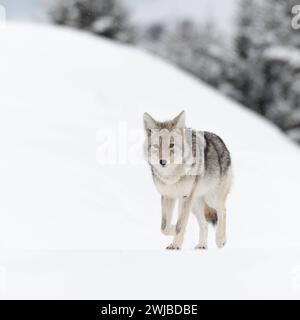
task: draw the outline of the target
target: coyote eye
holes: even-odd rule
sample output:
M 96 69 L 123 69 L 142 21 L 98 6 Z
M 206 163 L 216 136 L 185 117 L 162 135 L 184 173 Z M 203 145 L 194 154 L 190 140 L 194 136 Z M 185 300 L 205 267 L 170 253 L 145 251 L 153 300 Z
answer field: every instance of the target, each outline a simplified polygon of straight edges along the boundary
M 170 146 L 171 149 L 173 149 L 175 145 L 173 144 L 175 143 L 171 143 Z

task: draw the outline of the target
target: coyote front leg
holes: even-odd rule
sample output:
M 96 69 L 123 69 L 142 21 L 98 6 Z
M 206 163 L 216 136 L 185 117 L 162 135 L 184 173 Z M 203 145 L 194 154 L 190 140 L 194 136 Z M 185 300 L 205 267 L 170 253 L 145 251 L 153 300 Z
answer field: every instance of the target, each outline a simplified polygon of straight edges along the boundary
M 193 207 L 192 211 L 195 215 L 197 219 L 199 226 L 199 233 L 200 231 L 199 238 L 199 242 L 197 246 L 196 245 L 196 249 L 207 249 L 208 228 L 208 223 L 205 216 L 205 204 L 203 200 L 204 199 L 198 199 L 193 205 Z
M 185 197 L 180 200 L 179 213 L 178 220 L 176 226 L 176 233 L 174 237 L 173 241 L 171 245 L 167 247 L 167 249 L 172 250 L 179 250 L 181 247 L 183 242 L 184 236 L 185 231 L 189 216 L 191 208 L 192 202 L 192 198 L 190 195 L 189 197 Z
M 171 225 L 174 207 L 175 205 L 175 199 L 174 199 L 164 196 L 161 197 L 162 215 L 161 230 L 164 235 L 174 235 L 175 233 L 175 226 L 173 226 Z

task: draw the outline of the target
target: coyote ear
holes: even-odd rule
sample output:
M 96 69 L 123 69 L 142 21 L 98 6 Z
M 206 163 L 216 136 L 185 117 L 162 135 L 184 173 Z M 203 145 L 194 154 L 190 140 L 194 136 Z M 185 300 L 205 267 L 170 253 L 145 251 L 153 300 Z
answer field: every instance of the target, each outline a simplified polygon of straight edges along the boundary
M 144 121 L 144 128 L 146 131 L 151 130 L 157 128 L 157 123 L 148 113 L 144 113 L 143 119 Z
M 173 126 L 177 128 L 185 128 L 186 124 L 185 126 L 185 120 L 186 116 L 185 115 L 185 111 L 182 111 L 179 115 L 172 120 Z

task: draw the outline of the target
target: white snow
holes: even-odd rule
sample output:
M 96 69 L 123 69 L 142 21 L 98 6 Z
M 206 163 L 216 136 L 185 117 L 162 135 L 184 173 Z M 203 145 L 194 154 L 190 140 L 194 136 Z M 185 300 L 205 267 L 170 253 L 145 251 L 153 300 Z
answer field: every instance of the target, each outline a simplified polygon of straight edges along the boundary
M 299 211 L 300 151 L 272 125 L 251 112 L 225 98 L 188 75 L 158 59 L 138 50 L 75 31 L 43 26 L 10 24 L 0 30 L 0 142 L 0 296 L 4 298 L 84 298 L 204 299 L 209 298 L 300 298 L 300 216 Z M 191 217 L 183 249 L 179 252 L 168 252 L 163 249 L 172 241 L 160 233 L 160 198 L 152 183 L 149 169 L 142 159 L 142 115 L 145 110 L 158 119 L 168 119 L 186 109 L 188 126 L 217 133 L 226 141 L 232 153 L 236 180 L 228 204 L 228 244 L 222 251 L 216 248 L 212 229 L 208 251 L 193 251 L 198 231 L 195 219 Z M 121 148 L 116 163 L 99 165 L 104 134 L 111 134 L 109 144 Z
M 288 63 L 291 67 L 296 68 L 300 68 L 300 50 L 292 47 L 277 46 L 275 47 L 271 47 L 265 51 L 264 55 L 266 59 L 284 63 Z

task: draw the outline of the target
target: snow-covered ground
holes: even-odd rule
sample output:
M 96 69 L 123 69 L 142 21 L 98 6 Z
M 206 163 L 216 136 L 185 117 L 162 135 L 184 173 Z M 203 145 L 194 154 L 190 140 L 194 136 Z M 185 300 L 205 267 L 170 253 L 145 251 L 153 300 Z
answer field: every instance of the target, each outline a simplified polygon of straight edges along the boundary
M 201 299 L 210 298 L 300 298 L 300 204 L 299 200 L 300 162 L 300 151 L 274 127 L 256 115 L 223 97 L 191 77 L 162 61 L 135 49 L 66 29 L 28 25 L 8 25 L 0 31 L 0 297 L 5 298 L 157 298 Z M 159 119 L 171 118 L 183 109 L 187 110 L 187 122 L 192 127 L 216 132 L 223 137 L 232 152 L 235 175 L 234 186 L 228 204 L 228 244 L 223 250 L 217 249 L 214 243 L 214 235 L 211 229 L 209 251 L 193 251 L 198 231 L 194 216 L 190 220 L 183 250 L 179 252 L 168 252 L 163 249 L 172 241 L 160 234 L 160 198 L 152 183 L 149 170 L 142 158 L 142 114 L 146 111 Z M 110 164 L 102 164 L 105 144 L 113 146 Z

